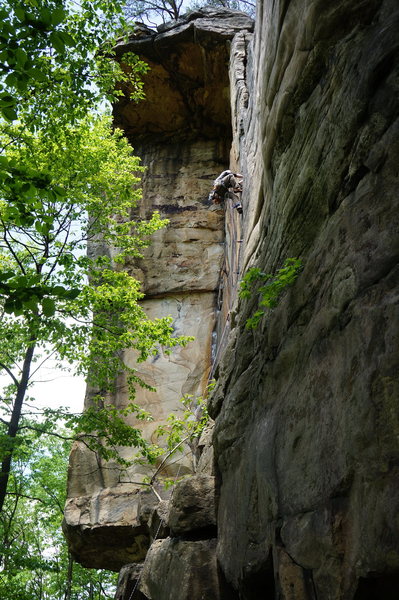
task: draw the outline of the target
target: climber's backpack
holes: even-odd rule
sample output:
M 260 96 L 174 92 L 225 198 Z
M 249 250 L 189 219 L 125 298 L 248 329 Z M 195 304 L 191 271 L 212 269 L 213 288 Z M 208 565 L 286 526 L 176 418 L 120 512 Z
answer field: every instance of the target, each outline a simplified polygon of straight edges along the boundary
M 222 175 L 217 178 L 214 182 L 214 186 L 213 189 L 216 194 L 222 198 L 224 198 L 226 194 L 228 191 L 228 185 L 230 177 L 230 173 L 224 174 L 226 173 L 222 173 Z

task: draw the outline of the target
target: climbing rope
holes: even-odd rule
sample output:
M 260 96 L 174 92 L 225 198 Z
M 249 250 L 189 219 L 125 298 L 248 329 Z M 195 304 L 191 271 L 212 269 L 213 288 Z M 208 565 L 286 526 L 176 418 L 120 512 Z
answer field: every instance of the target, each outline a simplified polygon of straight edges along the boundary
M 226 251 L 224 257 L 223 264 L 220 271 L 220 280 L 222 283 L 223 273 L 224 273 L 227 280 L 228 275 L 231 275 L 231 283 L 233 289 L 237 287 L 242 247 L 242 240 L 236 240 L 235 228 L 232 228 L 232 246 L 235 248 L 238 243 L 240 244 L 238 253 L 231 254 L 232 258 L 229 272 L 227 271 L 228 265 L 227 266 Z M 230 317 L 233 304 L 233 296 L 231 296 L 229 301 L 226 322 L 224 326 L 218 347 L 208 378 L 208 386 L 213 376 L 219 360 L 222 349 L 224 349 L 224 340 L 226 335 L 230 330 L 231 323 L 230 321 Z M 142 571 L 137 579 L 133 589 L 128 599 L 126 600 L 133 600 L 136 591 L 141 581 L 142 575 Z M 161 528 L 165 522 L 160 516 L 160 521 L 153 540 L 152 541 L 149 550 L 157 539 Z M 169 502 L 172 501 L 176 483 L 178 480 L 182 464 L 180 463 L 174 482 L 171 496 Z M 159 496 L 153 488 L 154 493 L 159 499 Z M 218 294 L 218 304 L 220 297 Z
M 227 262 L 227 255 L 226 251 L 220 273 L 220 281 L 223 285 L 223 289 L 226 287 L 222 277 L 224 273 L 227 282 L 230 275 L 232 289 L 237 287 L 242 248 L 242 239 L 237 239 L 236 235 L 236 231 L 234 227 L 229 230 L 232 236 L 231 245 L 235 249 L 237 244 L 239 244 L 238 254 L 235 250 L 231 255 L 231 261 L 229 266 Z M 223 329 L 215 356 L 213 361 L 208 379 L 208 384 L 212 380 L 220 358 L 220 356 L 225 347 L 225 338 L 231 329 L 231 322 L 230 317 L 233 305 L 234 297 L 231 295 L 228 303 L 226 321 Z M 217 302 L 218 300 L 218 307 L 219 309 L 220 293 L 219 291 Z M 241 236 L 241 227 L 239 227 L 240 238 Z M 221 305 L 223 305 L 223 298 L 221 301 Z
M 160 521 L 157 530 L 148 550 L 147 553 L 151 548 L 153 544 L 157 539 L 162 525 L 167 523 L 160 517 Z M 132 600 L 136 591 L 137 590 L 141 580 L 142 576 L 142 572 L 141 572 L 128 599 L 128 600 Z M 174 481 L 173 488 L 169 502 L 173 501 L 172 500 L 175 489 L 175 487 L 177 480 L 178 480 L 181 468 L 182 465 L 180 464 L 175 478 Z M 155 493 L 155 490 L 152 491 Z M 155 495 L 158 497 L 158 494 Z

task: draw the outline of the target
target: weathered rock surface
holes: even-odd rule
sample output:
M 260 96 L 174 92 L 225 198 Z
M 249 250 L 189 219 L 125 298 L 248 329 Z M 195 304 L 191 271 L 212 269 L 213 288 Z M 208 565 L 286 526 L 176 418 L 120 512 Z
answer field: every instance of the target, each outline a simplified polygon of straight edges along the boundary
M 155 541 L 148 552 L 139 586 L 140 591 L 150 600 L 156 600 L 160 598 L 167 600 L 190 600 L 194 598 L 212 600 L 220 600 L 220 585 L 216 556 L 216 539 L 210 540 L 186 541 L 176 538 L 168 538 L 164 540 Z
M 244 266 L 257 266 L 267 273 L 278 268 L 286 257 L 300 256 L 304 271 L 273 312 L 252 332 L 245 329 L 245 321 L 255 310 L 259 297 L 237 304 L 235 325 L 219 371 L 219 380 L 212 408 L 215 425 L 215 453 L 221 484 L 218 511 L 218 557 L 225 575 L 244 599 L 255 598 L 260 585 L 269 586 L 271 597 L 334 600 L 396 598 L 399 581 L 399 473 L 398 469 L 399 447 L 399 351 L 398 268 L 399 246 L 398 182 L 399 147 L 398 106 L 398 4 L 391 1 L 302 1 L 260 3 L 254 45 L 247 61 L 248 106 L 236 116 L 234 146 L 252 186 L 246 188 L 244 223 Z M 231 53 L 238 58 L 244 50 L 236 37 Z
M 124 600 L 128 599 L 135 600 L 146 600 L 146 597 L 142 594 L 138 588 L 138 583 L 141 577 L 143 568 L 143 564 L 136 564 L 134 563 L 125 565 L 120 571 L 118 579 L 117 592 L 114 600 Z
M 231 136 L 231 122 L 229 101 L 230 91 L 228 68 L 230 53 L 230 40 L 240 31 L 253 29 L 253 21 L 245 14 L 220 8 L 216 9 L 209 8 L 194 12 L 178 22 L 168 24 L 159 31 L 145 36 L 132 36 L 127 43 L 121 43 L 116 47 L 117 57 L 126 52 L 134 52 L 144 57 L 151 69 L 145 80 L 146 103 L 137 105 L 131 102 L 127 96 L 115 106 L 115 121 L 135 143 L 137 135 L 152 143 L 161 134 L 162 142 L 167 137 L 172 140 L 203 139 L 226 141 L 230 144 Z
M 167 522 L 173 536 L 176 536 L 193 533 L 197 535 L 203 529 L 213 529 L 216 537 L 216 518 L 215 477 L 201 474 L 199 474 L 182 481 L 176 485 L 170 502 L 169 511 Z
M 138 390 L 136 401 L 153 415 L 154 421 L 138 423 L 147 439 L 156 441 L 155 431 L 171 412 L 182 410 L 179 401 L 185 394 L 200 395 L 204 392 L 210 373 L 217 312 L 229 310 L 219 288 L 220 279 L 237 281 L 237 246 L 228 265 L 225 258 L 225 211 L 228 216 L 228 244 L 233 231 L 236 236 L 240 218 L 230 205 L 226 207 L 209 206 L 208 197 L 214 177 L 228 166 L 231 137 L 228 66 L 230 41 L 237 31 L 252 27 L 252 21 L 242 13 L 210 9 L 155 34 L 133 36 L 128 43 L 117 48 L 117 52 L 134 51 L 152 66 L 145 80 L 146 102 L 135 105 L 123 98 L 115 108 L 115 123 L 124 129 L 146 169 L 143 179 L 143 198 L 136 216 L 146 218 L 156 209 L 171 222 L 153 237 L 151 246 L 143 251 L 143 259 L 128 262 L 126 268 L 141 282 L 145 296 L 143 306 L 150 318 L 172 315 L 175 333 L 196 338 L 185 348 L 176 348 L 171 355 L 160 353 L 151 360 L 137 366 L 134 352 L 126 353 L 125 362 L 137 368 L 138 375 L 158 391 Z M 71 452 L 65 520 L 65 529 L 74 558 L 87 566 L 118 569 L 125 564 L 142 560 L 154 529 L 156 518 L 144 523 L 139 513 L 140 482 L 148 473 L 148 467 L 136 465 L 122 472 L 117 463 L 102 461 L 78 442 Z M 193 463 L 188 457 L 182 465 L 173 460 L 166 462 L 161 474 L 167 477 L 192 473 Z M 111 400 L 117 407 L 124 408 L 128 403 L 125 380 L 122 375 L 117 382 L 117 393 Z M 120 455 L 131 459 L 135 449 L 121 447 Z M 212 471 L 212 452 L 208 451 L 204 469 Z M 134 541 L 135 531 L 140 542 L 136 548 Z M 109 547 L 113 548 L 113 559 L 109 559 Z M 128 422 L 137 425 L 133 417 L 127 417 Z M 89 394 L 85 404 L 90 405 Z

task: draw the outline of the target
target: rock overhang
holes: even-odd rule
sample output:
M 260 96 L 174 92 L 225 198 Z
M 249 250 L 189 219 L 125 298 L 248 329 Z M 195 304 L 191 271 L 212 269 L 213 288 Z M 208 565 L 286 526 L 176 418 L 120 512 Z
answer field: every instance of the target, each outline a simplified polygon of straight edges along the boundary
M 120 126 L 133 144 L 160 140 L 167 142 L 191 139 L 231 139 L 230 87 L 228 69 L 230 54 L 230 42 L 236 33 L 243 30 L 253 31 L 253 21 L 249 16 L 238 11 L 207 9 L 201 9 L 176 22 L 160 26 L 156 32 L 147 28 L 141 29 L 116 45 L 115 50 L 117 59 L 122 61 L 124 53 L 131 52 L 137 55 L 151 67 L 144 78 L 145 102 L 133 103 L 129 98 L 129 89 L 124 89 L 125 94 L 114 106 L 114 121 L 116 126 Z

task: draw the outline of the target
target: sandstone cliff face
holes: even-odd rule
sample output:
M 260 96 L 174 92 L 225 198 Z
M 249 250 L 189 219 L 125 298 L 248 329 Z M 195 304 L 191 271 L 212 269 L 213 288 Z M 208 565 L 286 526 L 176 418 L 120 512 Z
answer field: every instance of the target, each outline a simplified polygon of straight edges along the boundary
M 117 49 L 119 53 L 134 51 L 149 63 L 151 69 L 145 79 L 146 102 L 137 105 L 123 99 L 115 108 L 115 123 L 124 129 L 146 169 L 143 179 L 143 199 L 139 208 L 140 216 L 146 218 L 156 209 L 171 223 L 153 236 L 151 246 L 144 251 L 144 258 L 126 266 L 141 283 L 145 296 L 143 307 L 151 318 L 172 315 L 175 334 L 194 336 L 195 341 L 169 355 L 160 355 L 136 367 L 140 377 L 158 391 L 137 390 L 137 402 L 152 414 L 154 421 L 140 425 L 147 439 L 154 440 L 154 430 L 173 411 L 180 408 L 179 400 L 185 394 L 203 394 L 210 375 L 213 340 L 219 327 L 215 322 L 218 313 L 227 315 L 232 301 L 232 294 L 221 294 L 221 281 L 226 280 L 226 290 L 235 287 L 238 278 L 239 216 L 230 203 L 226 208 L 229 246 L 233 235 L 235 251 L 225 258 L 225 209 L 209 205 L 208 196 L 214 177 L 228 166 L 232 135 L 230 114 L 228 69 L 230 41 L 237 31 L 252 28 L 252 20 L 241 13 L 219 12 L 210 10 L 157 34 L 139 35 Z M 73 554 L 84 566 L 119 570 L 124 564 L 144 560 L 150 540 L 150 533 L 142 507 L 148 496 L 138 484 L 149 469 L 136 465 L 123 473 L 117 464 L 101 461 L 78 442 L 73 448 L 70 459 L 68 498 L 65 511 L 65 530 Z M 163 470 L 163 476 L 183 475 L 192 471 L 190 460 L 181 465 L 172 460 Z M 122 376 L 117 383 L 118 392 L 111 402 L 123 409 L 128 403 L 125 382 Z M 134 352 L 125 355 L 125 362 L 135 367 Z M 133 449 L 120 448 L 121 455 L 130 459 Z M 91 404 L 89 394 L 85 405 Z
M 142 567 L 125 568 L 117 600 L 130 600 L 134 585 L 139 581 L 133 600 L 195 599 L 366 600 L 396 599 L 399 582 L 399 536 L 398 281 L 399 225 L 397 194 L 399 154 L 398 131 L 398 8 L 395 0 L 277 0 L 259 2 L 254 40 L 248 24 L 236 27 L 201 14 L 154 37 L 129 42 L 153 63 L 150 104 L 140 122 L 139 108 L 123 103 L 116 109 L 116 123 L 121 124 L 150 167 L 146 175 L 144 212 L 164 202 L 177 225 L 160 233 L 146 260 L 131 267 L 143 280 L 151 303 L 183 303 L 179 314 L 190 314 L 194 297 L 207 302 L 199 328 L 209 327 L 198 347 L 196 363 L 188 352 L 179 390 L 199 389 L 209 366 L 210 335 L 218 312 L 217 386 L 210 407 L 215 422 L 214 443 L 216 470 L 204 460 L 204 470 L 188 483 L 180 483 L 169 507 L 163 503 L 153 510 L 137 555 L 129 549 L 140 542 L 140 530 L 129 527 L 140 514 L 131 494 L 126 504 L 136 516 L 126 518 L 130 539 L 117 564 L 141 560 L 161 518 L 163 526 Z M 254 265 L 269 273 L 291 256 L 301 257 L 304 267 L 298 279 L 255 331 L 246 330 L 245 321 L 257 308 L 258 295 L 247 301 L 237 301 L 237 272 Z M 209 211 L 203 204 L 210 181 L 225 165 L 230 150 L 230 166 L 245 174 L 243 225 L 228 206 L 225 227 L 222 213 Z M 85 530 L 82 508 L 88 497 L 93 506 L 106 506 L 100 498 L 123 490 L 115 484 L 85 490 L 78 475 L 70 503 L 77 514 L 70 522 L 82 538 L 83 530 L 93 535 L 98 523 L 93 516 Z M 232 113 L 218 101 L 226 91 L 229 72 Z M 168 366 L 159 372 L 158 388 L 171 382 Z M 214 254 L 215 272 L 203 264 L 206 251 Z M 158 270 L 170 269 L 162 286 L 157 288 Z M 207 104 L 215 89 L 220 85 L 217 104 Z M 159 110 L 156 104 L 157 89 L 165 90 Z M 201 228 L 212 242 L 209 248 L 198 234 Z M 225 288 L 217 306 L 215 287 Z M 161 415 L 164 409 L 160 399 L 153 403 Z M 215 475 L 217 494 L 211 485 Z M 191 333 L 182 322 L 182 332 Z
M 273 597 L 328 600 L 396 597 L 399 580 L 399 549 L 398 518 L 399 501 L 398 318 L 398 281 L 399 227 L 397 194 L 398 158 L 398 4 L 390 1 L 293 1 L 260 3 L 254 44 L 247 71 L 248 109 L 236 113 L 240 157 L 248 181 L 244 227 L 244 265 L 255 265 L 270 273 L 287 257 L 298 256 L 303 260 L 303 272 L 278 306 L 253 333 L 244 328 L 245 319 L 255 310 L 258 297 L 238 304 L 236 326 L 218 373 L 218 387 L 211 407 L 216 423 L 214 446 L 221 486 L 218 508 L 218 558 L 225 576 L 243 598 Z

